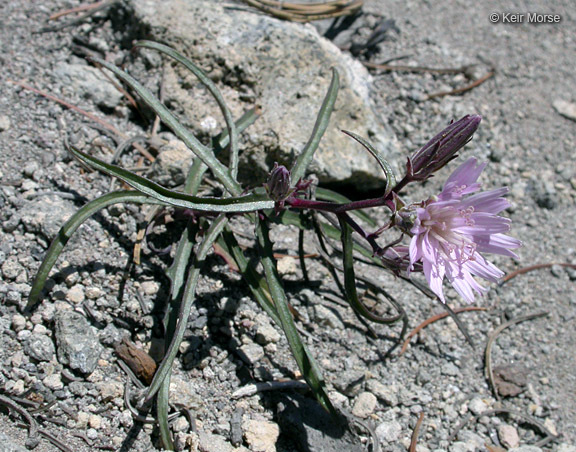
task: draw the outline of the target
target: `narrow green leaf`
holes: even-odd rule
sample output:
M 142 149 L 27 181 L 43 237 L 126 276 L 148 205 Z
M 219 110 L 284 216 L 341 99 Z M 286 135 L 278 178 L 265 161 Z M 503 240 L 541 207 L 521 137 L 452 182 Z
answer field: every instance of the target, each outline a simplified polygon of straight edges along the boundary
M 268 228 L 264 222 L 257 223 L 257 235 L 259 247 L 262 254 L 261 259 L 269 289 L 275 304 L 276 310 L 282 327 L 293 355 L 305 379 L 321 405 L 328 411 L 334 415 L 336 412 L 330 401 L 326 392 L 325 383 L 317 364 L 305 345 L 301 340 L 288 306 L 288 301 L 280 280 L 273 255 L 272 243 L 270 241 Z
M 157 394 L 156 406 L 157 418 L 160 434 L 160 441 L 164 450 L 172 451 L 175 450 L 174 445 L 170 431 L 169 420 L 168 422 L 169 401 L 170 372 L 164 380 Z
M 136 92 L 140 97 L 162 120 L 211 170 L 216 178 L 224 185 L 231 194 L 236 196 L 240 194 L 242 189 L 239 183 L 233 179 L 225 165 L 216 159 L 213 151 L 205 146 L 192 134 L 183 126 L 173 113 L 169 110 L 146 88 L 128 74 L 115 66 L 99 58 L 93 58 L 92 60 L 106 68 L 112 72 Z
M 191 309 L 195 298 L 195 294 L 200 272 L 206 257 L 220 234 L 226 225 L 228 221 L 225 215 L 219 215 L 212 223 L 206 233 L 198 249 L 191 266 L 182 299 L 177 323 L 172 340 L 148 390 L 146 396 L 146 401 L 150 401 L 152 397 L 156 394 L 161 387 L 164 381 L 171 372 L 173 362 L 178 352 L 179 346 L 182 341 L 186 328 Z
M 360 315 L 376 323 L 387 324 L 390 320 L 374 314 L 367 309 L 358 298 L 356 287 L 356 277 L 355 277 L 353 252 L 352 229 L 342 216 L 338 216 L 341 230 L 341 236 L 343 251 L 343 263 L 344 283 L 347 300 L 352 308 Z
M 255 211 L 263 209 L 268 209 L 274 206 L 274 202 L 270 200 L 264 195 L 249 195 L 233 198 L 223 198 L 197 197 L 168 189 L 152 181 L 115 165 L 109 164 L 82 152 L 70 146 L 69 149 L 75 157 L 87 165 L 109 175 L 117 177 L 133 187 L 137 190 L 166 204 L 201 211 L 234 213 Z
M 119 203 L 153 204 L 168 205 L 164 203 L 140 193 L 129 191 L 120 191 L 109 193 L 90 202 L 78 210 L 62 227 L 48 249 L 45 257 L 34 280 L 29 296 L 29 300 L 25 310 L 29 311 L 37 305 L 43 288 L 50 272 L 67 242 L 78 228 L 84 222 L 95 213 L 100 210 L 111 205 Z
M 156 42 L 148 41 L 140 41 L 135 43 L 135 47 L 143 47 L 153 49 L 161 52 L 171 57 L 183 65 L 195 75 L 199 80 L 208 90 L 212 95 L 216 101 L 224 117 L 226 123 L 230 145 L 230 172 L 233 179 L 236 179 L 238 168 L 238 132 L 232 115 L 222 95 L 216 86 L 205 73 L 190 60 L 174 49 L 165 45 Z
M 296 184 L 300 178 L 304 177 L 306 171 L 320 142 L 321 139 L 327 129 L 337 96 L 339 85 L 339 76 L 337 71 L 334 67 L 332 70 L 332 78 L 331 83 L 316 120 L 311 137 L 306 145 L 298 157 L 291 171 L 292 183 Z
M 346 134 L 351 137 L 363 146 L 377 161 L 384 173 L 386 177 L 386 181 L 385 192 L 383 196 L 387 196 L 390 192 L 392 188 L 396 186 L 396 179 L 393 171 L 391 167 L 380 151 L 374 147 L 366 140 L 362 137 L 356 134 L 349 131 L 343 130 L 342 132 Z

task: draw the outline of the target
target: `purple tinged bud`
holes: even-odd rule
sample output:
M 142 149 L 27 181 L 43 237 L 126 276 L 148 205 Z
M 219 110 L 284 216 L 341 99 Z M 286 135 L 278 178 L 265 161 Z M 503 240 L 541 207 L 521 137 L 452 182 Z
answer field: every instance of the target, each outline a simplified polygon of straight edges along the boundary
M 466 115 L 461 119 L 452 123 L 427 143 L 410 157 L 407 163 L 408 175 L 412 180 L 422 180 L 428 178 L 431 174 L 440 169 L 455 157 L 457 152 L 470 140 L 477 129 L 482 119 L 480 115 Z
M 285 166 L 276 164 L 275 162 L 274 167 L 270 173 L 267 181 L 265 185 L 266 190 L 270 198 L 275 201 L 280 202 L 286 199 L 292 191 L 291 188 L 291 173 Z

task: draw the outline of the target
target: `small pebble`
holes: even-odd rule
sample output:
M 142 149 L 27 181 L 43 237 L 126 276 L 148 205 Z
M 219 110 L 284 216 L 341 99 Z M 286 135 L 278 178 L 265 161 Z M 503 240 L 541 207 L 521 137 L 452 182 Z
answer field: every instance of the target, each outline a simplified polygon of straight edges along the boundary
M 468 406 L 469 410 L 475 415 L 479 415 L 481 414 L 488 409 L 488 406 L 484 400 L 480 398 L 476 397 L 471 400 Z
M 61 375 L 59 373 L 55 373 L 44 378 L 43 383 L 47 388 L 52 390 L 54 391 L 63 389 L 64 385 L 61 379 Z
M 498 427 L 498 436 L 502 444 L 508 448 L 513 448 L 518 447 L 520 443 L 520 439 L 517 431 L 514 427 L 509 425 L 503 424 Z
M 141 289 L 144 293 L 145 294 L 151 296 L 155 295 L 159 290 L 159 285 L 157 282 L 153 281 L 145 281 L 140 284 Z
M 190 426 L 188 421 L 185 417 L 181 416 L 180 415 L 172 424 L 172 430 L 175 432 L 187 432 Z
M 280 431 L 278 424 L 273 422 L 258 420 L 249 420 L 243 424 L 244 430 L 244 437 L 251 450 L 255 452 L 276 452 L 276 444 Z
M 15 314 L 12 318 L 12 329 L 17 333 L 25 329 L 26 327 L 26 318 L 23 316 L 19 314 Z
M 240 351 L 242 357 L 248 364 L 253 365 L 257 363 L 261 359 L 264 357 L 264 352 L 263 348 L 259 345 L 254 343 L 249 343 L 241 346 L 239 351 Z
M 362 392 L 357 397 L 352 409 L 352 414 L 360 418 L 366 418 L 371 415 L 374 411 L 376 407 L 377 403 L 377 399 L 375 395 L 369 392 Z
M 375 431 L 379 439 L 384 442 L 392 443 L 398 440 L 402 431 L 402 425 L 396 420 L 392 421 L 384 422 L 378 425 Z
M 94 414 L 93 414 L 89 416 L 88 423 L 91 428 L 96 429 L 100 429 L 100 428 L 102 424 L 102 417 L 98 415 Z
M 0 132 L 2 132 L 10 129 L 11 125 L 11 122 L 9 117 L 5 115 L 0 115 Z
M 66 299 L 71 302 L 75 304 L 79 304 L 83 302 L 85 299 L 84 287 L 81 285 L 77 284 L 70 288 L 66 296 Z

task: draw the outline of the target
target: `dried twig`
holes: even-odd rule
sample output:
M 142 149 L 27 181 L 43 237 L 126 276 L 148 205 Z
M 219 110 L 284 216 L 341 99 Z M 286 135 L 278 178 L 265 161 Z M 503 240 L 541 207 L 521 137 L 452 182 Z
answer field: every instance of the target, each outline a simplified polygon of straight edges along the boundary
M 73 26 L 84 22 L 84 21 L 98 12 L 107 8 L 118 2 L 120 0 L 106 0 L 87 5 L 83 5 L 79 7 L 62 11 L 58 13 L 56 13 L 49 17 L 49 20 L 53 20 L 63 16 L 79 12 L 85 12 L 85 13 L 75 18 L 57 25 L 47 26 L 40 29 L 40 32 L 48 32 L 59 31 L 70 26 Z
M 409 452 L 416 452 L 417 442 L 420 428 L 422 424 L 424 417 L 424 412 L 421 412 L 418 420 L 413 431 L 413 432 L 409 449 Z
M 567 263 L 546 263 L 544 264 L 537 264 L 530 266 L 524 267 L 516 270 L 508 274 L 500 281 L 499 285 L 501 286 L 512 279 L 521 274 L 527 273 L 531 271 L 546 268 L 552 267 L 552 266 L 556 265 L 568 268 L 576 269 L 576 265 Z
M 306 22 L 355 14 L 363 6 L 363 0 L 336 0 L 327 2 L 309 3 L 288 3 L 283 1 L 265 0 L 242 0 L 247 4 L 278 18 L 298 22 Z
M 120 131 L 110 124 L 102 119 L 70 103 L 31 86 L 23 82 L 8 80 L 9 82 L 40 95 L 82 115 L 95 122 L 108 131 L 113 133 L 117 137 L 119 137 L 124 140 L 128 139 L 128 136 Z M 155 157 L 150 154 L 145 148 L 138 143 L 134 143 L 133 146 L 145 157 L 151 162 L 155 162 Z
M 110 2 L 110 0 L 104 0 L 89 4 L 84 4 L 77 7 L 72 8 L 68 9 L 52 14 L 49 18 L 49 20 L 55 20 L 61 17 L 72 14 L 82 12 L 89 11 L 102 6 Z
M 492 70 L 482 77 L 463 87 L 458 88 L 453 90 L 435 93 L 428 95 L 427 100 L 435 98 L 442 97 L 450 95 L 455 95 L 464 93 L 477 87 L 495 75 L 495 71 Z
M 404 354 L 412 338 L 427 326 L 437 321 L 446 318 L 451 314 L 448 312 L 444 312 L 433 316 L 424 321 L 410 332 L 403 343 L 402 347 L 399 353 L 399 356 Z M 469 307 L 456 308 L 452 311 L 456 314 L 463 312 L 478 311 L 487 311 L 489 308 L 471 306 Z
M 425 73 L 448 74 L 456 74 L 465 73 L 472 66 L 466 66 L 459 68 L 434 68 L 423 66 L 397 65 L 381 64 L 366 62 L 361 63 L 368 68 L 373 69 L 380 69 L 386 71 L 395 71 L 408 72 Z
M 493 344 L 498 335 L 505 329 L 511 326 L 525 321 L 547 316 L 549 312 L 540 312 L 538 313 L 525 315 L 516 318 L 504 323 L 494 330 L 494 331 L 489 337 L 486 345 L 485 354 L 485 371 L 493 392 L 497 400 L 501 399 L 497 388 L 494 379 L 491 357 L 491 352 Z
M 19 81 L 14 81 L 10 80 L 8 81 L 34 93 L 44 97 L 80 114 L 99 124 L 104 128 L 110 131 L 119 137 L 124 135 L 120 132 L 112 125 L 91 113 L 88 112 L 68 102 L 58 98 L 50 94 L 35 88 L 23 82 Z

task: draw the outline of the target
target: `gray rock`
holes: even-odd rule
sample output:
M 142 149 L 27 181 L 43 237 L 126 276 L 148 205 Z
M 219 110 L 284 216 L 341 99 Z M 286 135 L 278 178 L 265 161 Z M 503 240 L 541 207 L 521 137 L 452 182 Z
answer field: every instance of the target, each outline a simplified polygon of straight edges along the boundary
M 51 339 L 47 336 L 43 334 L 35 334 L 33 333 L 28 339 L 25 346 L 26 351 L 29 356 L 39 361 L 50 361 L 55 352 L 55 348 L 53 343 Z
M 44 378 L 43 383 L 47 388 L 56 391 L 60 390 L 64 388 L 64 383 L 63 385 L 61 374 L 59 373 L 55 373 L 53 374 L 48 376 Z
M 380 440 L 388 443 L 392 443 L 397 441 L 402 431 L 402 425 L 398 421 L 392 420 L 394 421 L 389 421 L 379 424 L 375 430 L 376 434 Z
M 565 101 L 567 100 L 558 99 L 553 102 L 553 107 L 560 115 L 572 120 L 576 122 L 576 103 Z
M 358 61 L 343 53 L 331 42 L 321 37 L 312 26 L 288 22 L 250 11 L 231 10 L 209 0 L 188 1 L 184 0 L 131 0 L 132 16 L 148 34 L 149 38 L 174 46 L 208 71 L 212 79 L 222 83 L 220 87 L 235 117 L 256 104 L 261 105 L 262 117 L 246 131 L 248 144 L 241 157 L 245 176 L 262 180 L 274 162 L 290 163 L 307 142 L 331 77 L 330 67 L 336 67 L 340 75 L 340 89 L 334 114 L 311 167 L 322 182 L 344 181 L 358 184 L 359 189 L 368 189 L 381 185 L 382 174 L 372 157 L 358 144 L 341 133 L 338 129 L 347 129 L 367 138 L 387 157 L 399 157 L 396 139 L 373 111 L 370 99 L 371 77 Z M 197 133 L 211 133 L 208 126 L 217 118 L 220 130 L 224 125 L 213 100 L 199 98 L 198 90 L 183 89 L 180 81 L 193 86 L 198 83 L 183 68 L 168 68 L 165 81 L 167 101 L 178 104 L 183 108 L 190 124 Z
M 86 374 L 92 373 L 96 367 L 102 349 L 94 329 L 89 323 L 83 315 L 73 311 L 61 311 L 55 314 L 55 334 L 58 347 L 58 358 L 60 362 L 67 365 L 71 368 Z
M 122 94 L 97 68 L 81 64 L 59 64 L 54 71 L 54 75 L 61 80 L 67 89 L 79 94 L 81 96 L 90 99 L 97 105 L 108 109 L 112 109 L 118 105 L 122 98 Z M 107 74 L 111 77 L 114 76 Z
M 365 380 L 365 373 L 361 371 L 355 370 L 350 370 L 339 375 L 338 378 L 334 379 L 333 383 L 335 387 L 339 392 L 348 396 L 353 397 L 359 394 L 362 388 L 362 386 Z
M 399 401 L 398 396 L 399 389 L 398 385 L 394 384 L 385 385 L 374 379 L 372 379 L 367 382 L 366 388 L 377 396 L 377 398 L 381 400 L 390 406 L 394 406 L 398 405 Z
M 264 352 L 263 348 L 259 345 L 254 343 L 249 343 L 241 346 L 239 351 L 243 360 L 249 364 L 252 365 L 256 364 L 258 361 L 264 357 Z
M 56 196 L 42 196 L 26 202 L 20 212 L 21 220 L 28 232 L 36 233 L 40 232 L 47 238 L 51 240 L 55 237 L 61 227 L 76 211 L 72 203 Z
M 519 439 L 518 431 L 512 425 L 503 424 L 498 427 L 498 436 L 501 442 L 505 447 L 509 448 L 513 448 L 518 446 L 520 442 L 520 437 Z
M 266 421 L 251 419 L 243 423 L 244 431 L 244 437 L 251 450 L 257 452 L 276 452 L 276 442 L 280 432 L 278 424 Z
M 481 414 L 489 408 L 485 401 L 482 398 L 476 397 L 469 402 L 468 409 L 475 415 L 479 415 Z
M 560 444 L 559 444 L 556 452 L 576 452 L 576 446 L 568 444 L 569 443 L 562 443 Z
M 6 131 L 6 130 L 10 129 L 11 123 L 10 119 L 8 116 L 4 115 L 0 115 L 0 132 Z
M 255 339 L 257 343 L 261 345 L 265 345 L 271 343 L 276 343 L 280 340 L 281 336 L 279 332 L 268 322 L 264 322 L 257 325 Z
M 314 315 L 316 322 L 320 325 L 324 325 L 330 328 L 342 331 L 344 330 L 344 324 L 333 311 L 322 305 L 315 305 L 313 308 Z
M 170 384 L 170 400 L 177 406 L 186 409 L 190 409 L 196 411 L 200 410 L 204 404 L 200 396 L 199 396 L 193 383 L 189 381 L 185 381 L 177 377 L 172 377 Z
M 15 280 L 21 273 L 25 271 L 24 267 L 19 263 L 16 256 L 9 256 L 2 265 L 1 269 L 2 275 L 5 279 L 10 280 Z
M 358 396 L 353 406 L 352 410 L 352 414 L 358 417 L 362 418 L 366 418 L 371 415 L 374 411 L 376 407 L 377 403 L 377 399 L 375 395 L 369 392 L 361 392 Z

